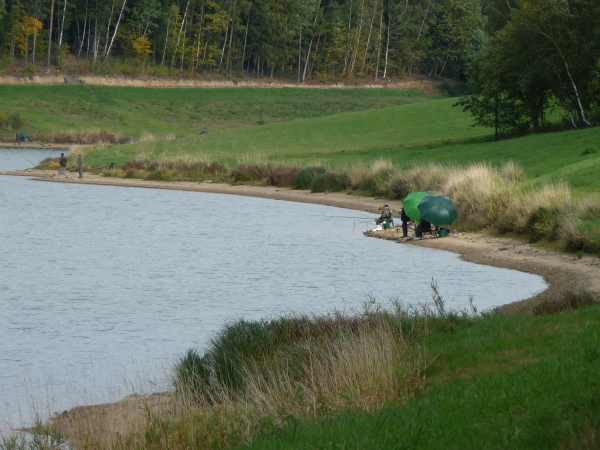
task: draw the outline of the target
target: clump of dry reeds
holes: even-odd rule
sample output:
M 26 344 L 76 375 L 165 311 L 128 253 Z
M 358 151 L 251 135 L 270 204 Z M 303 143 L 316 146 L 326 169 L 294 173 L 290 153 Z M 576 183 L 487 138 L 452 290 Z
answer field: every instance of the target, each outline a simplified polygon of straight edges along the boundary
M 75 131 L 71 132 L 54 132 L 39 134 L 33 137 L 37 140 L 44 142 L 50 142 L 58 144 L 82 144 L 86 145 L 95 144 L 124 144 L 131 141 L 130 137 L 120 134 L 104 131 Z
M 112 449 L 139 448 L 209 448 L 247 441 L 269 423 L 276 426 L 284 424 L 291 417 L 318 417 L 351 408 L 370 412 L 391 401 L 402 401 L 422 388 L 428 360 L 413 325 L 409 334 L 404 329 L 409 315 L 396 315 L 376 311 L 357 317 L 332 316 L 312 319 L 304 317 L 279 319 L 266 322 L 240 322 L 229 327 L 217 337 L 205 355 L 189 353 L 181 360 L 176 371 L 176 394 L 160 401 L 152 399 L 147 403 L 134 401 L 116 405 L 114 410 L 90 410 L 91 415 L 57 420 L 56 424 L 79 448 Z M 113 432 L 115 417 L 119 424 Z

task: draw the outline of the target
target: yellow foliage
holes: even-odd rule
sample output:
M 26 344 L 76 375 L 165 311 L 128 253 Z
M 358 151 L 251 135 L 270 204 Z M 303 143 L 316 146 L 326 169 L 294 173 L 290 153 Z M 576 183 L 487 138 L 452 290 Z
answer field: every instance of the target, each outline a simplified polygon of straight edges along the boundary
M 43 23 L 38 19 L 32 16 L 24 16 L 18 24 L 17 33 L 15 40 L 17 47 L 23 54 L 27 54 L 29 49 L 29 37 L 38 33 L 43 29 Z
M 132 40 L 132 47 L 136 56 L 142 59 L 146 57 L 152 53 L 152 46 L 150 40 L 145 36 L 140 36 L 142 37 L 137 37 Z

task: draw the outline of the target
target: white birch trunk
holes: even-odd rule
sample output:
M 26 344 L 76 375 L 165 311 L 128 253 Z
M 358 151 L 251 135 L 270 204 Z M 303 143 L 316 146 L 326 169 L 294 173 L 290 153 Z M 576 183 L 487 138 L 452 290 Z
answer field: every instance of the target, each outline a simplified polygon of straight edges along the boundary
M 243 48 L 242 59 L 242 71 L 246 70 L 245 69 L 245 61 L 247 45 L 248 32 L 250 23 L 250 7 L 248 13 L 248 18 L 245 32 Z
M 112 49 L 113 44 L 115 39 L 118 32 L 119 26 L 122 19 L 123 14 L 126 4 L 127 0 L 123 0 L 123 2 L 115 27 L 111 40 L 106 53 L 105 58 L 108 58 Z
M 78 51 L 78 57 L 80 56 L 84 46 L 86 33 L 87 29 L 87 18 L 88 20 L 87 13 L 87 3 L 86 5 L 86 12 L 84 20 L 84 24 L 83 31 L 82 35 L 80 39 L 80 45 Z
M 374 21 L 376 13 L 377 3 L 375 3 L 373 11 L 371 18 L 368 36 L 365 48 L 365 52 L 362 65 L 362 73 L 365 70 L 368 57 L 368 52 L 369 50 L 372 33 Z
M 353 53 L 350 68 L 350 74 L 352 75 L 354 72 L 354 70 L 358 56 L 359 51 L 363 25 L 364 21 L 364 0 L 362 0 L 361 3 L 360 16 L 360 20 L 357 35 L 357 41 Z
M 186 6 L 179 31 L 177 37 L 175 49 L 171 60 L 171 67 L 174 67 L 175 61 L 176 56 L 180 41 L 182 32 L 187 18 L 187 14 L 190 2 L 190 0 L 188 0 L 186 4 Z
M 353 0 L 350 0 L 350 6 L 348 20 L 348 30 L 347 45 L 344 62 L 344 68 L 342 73 L 345 75 L 347 72 L 352 46 L 352 34 L 351 30 L 352 24 Z
M 382 0 L 381 9 L 380 20 L 378 34 L 377 54 L 376 65 L 375 76 L 375 80 L 377 80 L 379 76 L 379 72 L 381 56 L 382 40 L 382 33 L 383 23 L 384 7 L 383 0 Z
M 50 68 L 52 51 L 52 38 L 53 32 L 54 12 L 54 8 L 55 0 L 51 0 L 50 14 L 49 33 L 48 44 L 48 48 L 47 63 L 48 69 Z
M 62 45 L 63 36 L 64 30 L 64 25 L 66 13 L 67 4 L 67 0 L 64 0 L 63 5 L 63 12 L 61 20 L 61 24 L 59 36 L 58 45 L 59 50 L 61 49 Z
M 163 52 L 161 60 L 161 65 L 164 65 L 166 57 L 166 53 L 168 44 L 169 33 L 170 29 L 170 16 L 169 14 L 167 21 L 167 27 L 165 41 Z
M 107 51 L 110 38 L 110 28 L 112 24 L 113 13 L 114 13 L 115 0 L 112 0 L 111 7 L 111 12 L 107 22 L 106 33 L 104 44 L 103 54 L 105 55 Z

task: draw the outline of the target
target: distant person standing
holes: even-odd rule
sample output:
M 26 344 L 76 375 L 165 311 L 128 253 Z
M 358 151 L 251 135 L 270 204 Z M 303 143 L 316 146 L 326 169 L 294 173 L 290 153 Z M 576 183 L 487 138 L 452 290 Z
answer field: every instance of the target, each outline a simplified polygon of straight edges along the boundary
M 59 158 L 59 164 L 60 166 L 58 174 L 63 176 L 66 175 L 67 159 L 64 154 L 62 152 Z
M 79 153 L 77 162 L 78 168 L 79 179 L 83 178 L 84 167 L 83 160 L 83 155 L 80 153 Z
M 402 208 L 400 215 L 400 216 L 402 223 L 403 238 L 406 239 L 408 238 L 408 228 L 410 220 L 410 219 L 406 213 L 404 208 Z

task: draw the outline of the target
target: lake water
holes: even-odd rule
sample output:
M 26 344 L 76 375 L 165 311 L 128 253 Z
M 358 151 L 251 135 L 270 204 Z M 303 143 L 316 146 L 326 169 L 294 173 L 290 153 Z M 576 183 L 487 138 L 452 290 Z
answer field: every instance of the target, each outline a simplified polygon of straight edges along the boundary
M 463 262 L 456 254 L 365 238 L 361 233 L 373 223 L 362 219 L 370 214 L 329 207 L 233 196 L 186 192 L 45 183 L 18 177 L 0 177 L 0 430 L 30 422 L 34 413 L 43 417 L 76 405 L 112 401 L 132 393 L 159 391 L 168 387 L 169 372 L 177 357 L 192 346 L 202 350 L 223 325 L 238 319 L 268 318 L 293 313 L 357 312 L 371 296 L 383 304 L 396 300 L 409 304 L 426 303 L 431 297 L 430 281 L 435 278 L 449 307 L 464 309 L 472 298 L 480 311 L 528 297 L 547 288 L 539 276 Z M 25 168 L 48 156 L 46 151 L 1 150 L 0 170 Z

